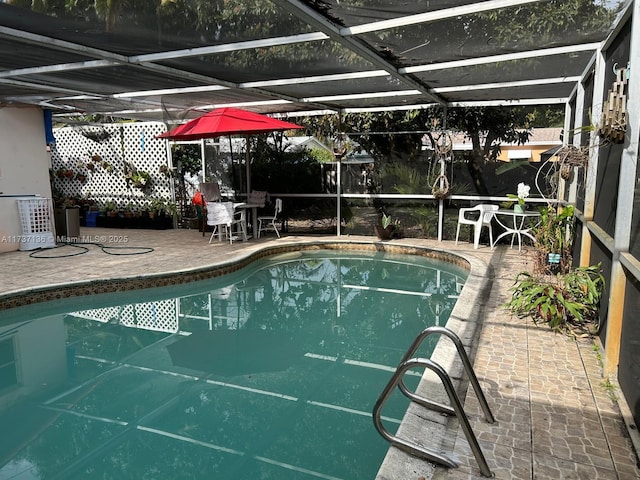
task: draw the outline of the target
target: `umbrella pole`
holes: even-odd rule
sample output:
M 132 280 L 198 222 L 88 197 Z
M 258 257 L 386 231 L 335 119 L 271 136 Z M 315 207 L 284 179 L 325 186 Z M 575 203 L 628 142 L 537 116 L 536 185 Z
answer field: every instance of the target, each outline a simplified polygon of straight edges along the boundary
M 249 141 L 249 137 L 247 134 L 246 139 L 246 186 L 247 200 L 251 189 L 251 177 L 250 179 L 251 171 L 250 162 Z

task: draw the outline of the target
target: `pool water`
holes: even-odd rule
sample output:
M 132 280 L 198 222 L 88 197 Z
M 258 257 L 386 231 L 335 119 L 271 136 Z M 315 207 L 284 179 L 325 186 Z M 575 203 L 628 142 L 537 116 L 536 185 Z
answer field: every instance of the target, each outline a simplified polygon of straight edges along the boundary
M 376 432 L 371 419 L 372 407 L 410 343 L 423 328 L 446 322 L 468 272 L 445 262 L 413 256 L 348 252 L 319 251 L 273 256 L 224 277 L 168 288 L 62 301 L 0 312 L 0 479 L 173 479 L 373 479 L 389 446 Z M 389 400 L 382 415 L 387 428 L 394 433 L 409 403 L 399 392 Z M 426 341 L 418 355 L 428 357 L 434 344 Z M 416 386 L 420 372 L 410 372 L 407 384 Z

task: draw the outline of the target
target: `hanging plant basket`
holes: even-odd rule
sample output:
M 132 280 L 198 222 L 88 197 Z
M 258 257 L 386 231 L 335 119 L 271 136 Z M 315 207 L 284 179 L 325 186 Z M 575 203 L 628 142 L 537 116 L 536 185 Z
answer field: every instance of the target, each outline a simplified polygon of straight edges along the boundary
M 567 164 L 562 164 L 559 171 L 560 175 L 560 177 L 566 181 L 567 181 L 571 178 L 571 174 L 572 170 L 571 171 L 571 166 Z
M 453 141 L 452 137 L 450 133 L 445 131 L 437 137 L 434 147 L 435 151 L 438 156 L 446 156 L 452 152 L 453 148 Z
M 450 188 L 448 178 L 444 175 L 439 175 L 436 179 L 432 187 L 432 194 L 436 200 L 443 200 L 447 198 L 450 194 Z
M 570 167 L 583 167 L 588 164 L 589 156 L 589 151 L 588 147 L 577 146 L 573 145 L 565 145 L 560 148 L 556 154 L 559 159 L 560 165 L 567 165 Z

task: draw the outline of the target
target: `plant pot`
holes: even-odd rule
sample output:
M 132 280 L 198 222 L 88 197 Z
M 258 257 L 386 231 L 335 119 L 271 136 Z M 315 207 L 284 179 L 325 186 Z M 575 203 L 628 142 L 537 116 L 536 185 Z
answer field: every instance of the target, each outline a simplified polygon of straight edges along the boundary
M 525 211 L 525 205 L 515 204 L 513 208 L 515 213 L 524 213 Z
M 96 227 L 97 225 L 97 219 L 99 215 L 99 212 L 95 211 L 88 211 L 86 214 L 85 226 L 90 227 Z
M 382 240 L 389 240 L 392 238 L 395 228 L 393 225 L 387 226 L 389 227 L 384 228 L 380 225 L 376 224 L 375 227 L 378 238 Z

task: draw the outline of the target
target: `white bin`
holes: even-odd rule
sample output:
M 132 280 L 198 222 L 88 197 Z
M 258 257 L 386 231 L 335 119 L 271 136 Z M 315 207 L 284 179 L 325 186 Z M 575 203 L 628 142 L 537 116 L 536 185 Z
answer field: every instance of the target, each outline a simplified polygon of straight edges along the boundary
M 17 199 L 22 231 L 19 244 L 19 250 L 34 250 L 42 248 L 52 248 L 56 246 L 54 235 L 53 215 L 52 200 L 47 198 L 34 198 L 32 199 Z

